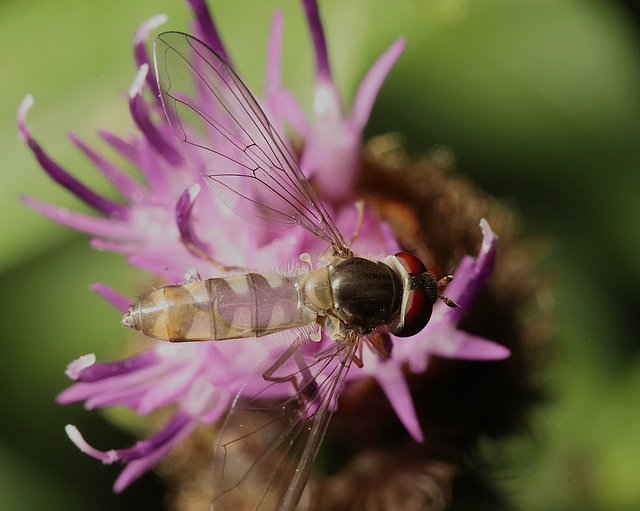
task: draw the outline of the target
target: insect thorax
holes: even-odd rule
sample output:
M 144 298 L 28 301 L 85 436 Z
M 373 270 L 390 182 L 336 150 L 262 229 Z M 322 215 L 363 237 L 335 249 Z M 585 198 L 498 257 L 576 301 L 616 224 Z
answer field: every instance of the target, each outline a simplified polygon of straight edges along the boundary
M 397 320 L 402 302 L 402 283 L 396 272 L 385 263 L 357 257 L 338 260 L 324 268 L 311 273 L 305 282 L 304 291 L 308 306 L 318 309 L 319 313 L 339 320 L 347 330 L 354 330 L 361 334 L 365 334 L 380 326 L 390 324 Z

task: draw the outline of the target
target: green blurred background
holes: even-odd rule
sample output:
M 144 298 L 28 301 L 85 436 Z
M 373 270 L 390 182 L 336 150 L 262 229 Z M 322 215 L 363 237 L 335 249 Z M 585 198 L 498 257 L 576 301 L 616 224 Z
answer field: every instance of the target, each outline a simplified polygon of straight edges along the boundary
M 516 508 L 527 510 L 640 510 L 640 363 L 638 335 L 640 266 L 640 57 L 637 19 L 619 2 L 588 0 L 397 0 L 393 2 L 320 0 L 334 72 L 347 99 L 369 65 L 399 34 L 408 37 L 408 47 L 383 89 L 368 129 L 369 136 L 397 130 L 415 155 L 441 143 L 455 151 L 459 168 L 487 191 L 515 205 L 524 219 L 524 233 L 548 239 L 550 250 L 543 266 L 555 276 L 557 332 L 551 347 L 554 361 L 540 377 L 553 398 L 534 415 L 530 437 L 490 447 L 493 456 L 510 461 L 510 468 L 496 475 Z M 45 220 L 19 203 L 17 196 L 24 193 L 81 210 L 76 201 L 49 181 L 16 136 L 15 111 L 27 92 L 37 100 L 28 120 L 34 134 L 53 157 L 86 183 L 105 191 L 109 188 L 64 137 L 71 130 L 102 147 L 94 131 L 104 129 L 123 134 L 133 130 L 124 94 L 135 74 L 131 46 L 132 35 L 141 22 L 162 11 L 171 17 L 167 29 L 185 29 L 189 14 L 180 0 L 82 2 L 75 0 L 21 2 L 4 0 L 0 5 L 1 72 L 0 267 L 1 308 L 0 509 L 161 509 L 163 488 L 151 474 L 117 497 L 109 489 L 120 468 L 103 466 L 78 452 L 63 433 L 64 424 L 75 423 L 98 448 L 124 447 L 132 441 L 106 422 L 99 412 L 85 412 L 80 405 L 56 407 L 53 397 L 69 383 L 63 372 L 68 361 L 94 351 L 101 359 L 116 357 L 132 338 L 123 334 L 117 312 L 88 289 L 89 282 L 102 281 L 134 295 L 144 279 L 119 256 L 90 250 L 87 237 Z M 246 81 L 259 92 L 270 16 L 275 5 L 285 10 L 285 81 L 308 106 L 311 73 L 309 40 L 299 4 L 293 0 L 243 2 L 211 1 L 213 12 L 229 50 Z

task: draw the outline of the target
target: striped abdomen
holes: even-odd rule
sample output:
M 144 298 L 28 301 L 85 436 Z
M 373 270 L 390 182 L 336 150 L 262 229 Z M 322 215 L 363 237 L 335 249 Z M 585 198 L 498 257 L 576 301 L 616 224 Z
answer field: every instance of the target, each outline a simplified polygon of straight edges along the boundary
M 316 314 L 302 303 L 298 290 L 301 276 L 268 275 L 249 273 L 244 275 L 211 279 L 164 287 L 148 293 L 132 306 L 123 319 L 123 324 L 154 338 L 175 342 L 205 340 L 219 340 L 261 336 L 315 322 Z

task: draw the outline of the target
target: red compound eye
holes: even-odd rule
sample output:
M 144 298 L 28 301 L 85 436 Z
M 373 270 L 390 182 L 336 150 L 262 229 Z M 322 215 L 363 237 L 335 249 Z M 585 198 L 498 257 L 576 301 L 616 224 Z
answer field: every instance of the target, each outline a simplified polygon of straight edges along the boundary
M 399 252 L 394 255 L 408 273 L 424 273 L 428 271 L 424 265 L 421 260 L 411 254 L 404 252 Z
M 412 284 L 417 287 L 410 289 L 405 313 L 403 325 L 400 330 L 393 332 L 395 336 L 405 337 L 409 337 L 414 335 L 421 331 L 426 325 L 430 318 L 434 301 L 432 295 L 436 288 L 435 283 L 429 274 L 424 264 L 416 257 L 403 251 L 394 255 L 403 267 L 412 277 Z

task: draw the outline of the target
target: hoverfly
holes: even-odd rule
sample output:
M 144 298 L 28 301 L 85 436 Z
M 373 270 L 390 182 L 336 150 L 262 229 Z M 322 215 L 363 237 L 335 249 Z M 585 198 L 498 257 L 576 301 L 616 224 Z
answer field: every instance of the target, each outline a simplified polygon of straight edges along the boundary
M 223 58 L 198 39 L 184 33 L 166 32 L 156 38 L 154 52 L 157 77 L 166 117 L 192 163 L 203 172 L 210 187 L 239 214 L 277 230 L 299 225 L 329 245 L 325 266 L 297 275 L 268 275 L 254 272 L 171 285 L 151 291 L 130 307 L 122 324 L 164 341 L 213 341 L 257 337 L 295 328 L 302 332 L 287 349 L 264 362 L 253 375 L 262 385 L 255 386 L 249 378 L 235 400 L 221 432 L 214 457 L 212 509 L 237 509 L 236 499 L 239 492 L 258 509 L 295 510 L 351 364 L 362 364 L 359 352 L 365 342 L 384 357 L 389 357 L 388 335 L 411 336 L 421 331 L 428 321 L 440 287 L 451 278 L 436 282 L 419 259 L 404 251 L 377 261 L 354 255 L 295 160 L 251 93 Z M 321 331 L 334 341 L 329 349 L 304 350 L 309 337 L 319 340 Z

